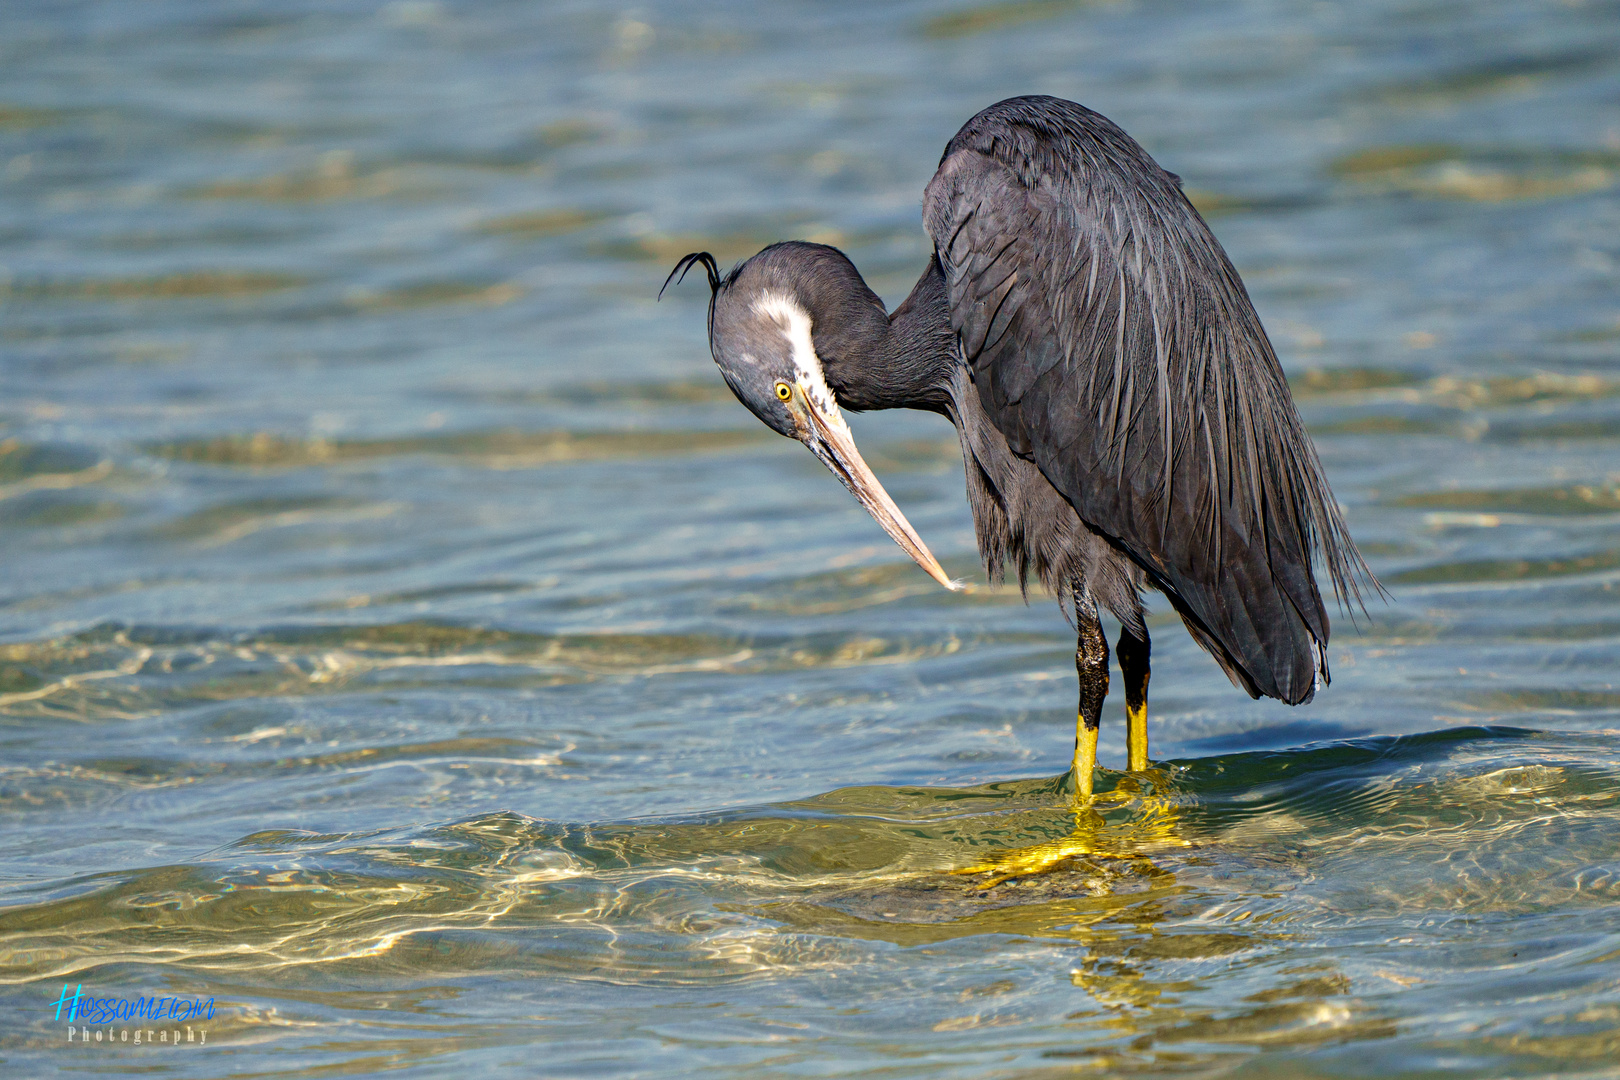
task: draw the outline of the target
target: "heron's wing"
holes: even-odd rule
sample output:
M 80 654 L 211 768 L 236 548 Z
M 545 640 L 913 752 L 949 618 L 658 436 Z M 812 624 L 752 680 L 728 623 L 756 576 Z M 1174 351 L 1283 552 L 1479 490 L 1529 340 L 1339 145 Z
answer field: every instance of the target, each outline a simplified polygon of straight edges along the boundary
M 951 318 L 983 406 L 1014 452 L 1031 459 L 1085 520 L 1139 563 L 1240 687 L 1292 703 L 1310 699 L 1330 626 L 1311 569 L 1313 550 L 1320 549 L 1341 598 L 1364 572 L 1291 399 L 1284 376 L 1238 275 L 1174 178 L 1113 123 L 1079 106 L 1047 97 L 1001 102 L 972 119 L 952 140 L 925 195 L 925 221 L 946 279 Z

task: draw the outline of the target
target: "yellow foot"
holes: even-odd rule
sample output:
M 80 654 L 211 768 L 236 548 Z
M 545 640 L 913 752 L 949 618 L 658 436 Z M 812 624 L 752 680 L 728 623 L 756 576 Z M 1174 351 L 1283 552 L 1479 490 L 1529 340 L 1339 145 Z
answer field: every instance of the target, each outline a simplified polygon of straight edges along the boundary
M 1149 766 L 1148 753 L 1147 710 L 1145 702 L 1127 708 L 1127 738 L 1128 770 L 1133 773 L 1146 771 Z
M 1169 775 L 1158 769 L 1120 777 L 1115 789 L 1090 796 L 1086 804 L 1074 810 L 1074 830 L 1066 837 L 1000 852 L 975 864 L 950 871 L 957 875 L 987 875 L 986 880 L 974 886 L 982 891 L 1014 878 L 1045 874 L 1071 859 L 1124 860 L 1144 858 L 1163 851 L 1191 846 L 1191 842 L 1178 836 L 1179 815 L 1169 795 Z M 1128 818 L 1109 822 L 1100 810 L 1131 807 Z

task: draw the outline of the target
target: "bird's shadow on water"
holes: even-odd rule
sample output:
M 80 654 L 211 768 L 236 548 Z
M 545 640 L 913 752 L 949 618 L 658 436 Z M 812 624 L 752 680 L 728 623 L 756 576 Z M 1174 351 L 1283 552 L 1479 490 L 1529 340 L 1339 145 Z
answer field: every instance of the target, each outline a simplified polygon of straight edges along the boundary
M 1241 730 L 1195 739 L 1183 739 L 1179 743 L 1184 759 L 1200 759 L 1250 752 L 1258 736 L 1267 749 L 1290 751 L 1313 748 L 1332 743 L 1347 743 L 1355 741 L 1363 728 L 1312 719 L 1296 719 L 1277 723 L 1267 723 L 1262 731 Z

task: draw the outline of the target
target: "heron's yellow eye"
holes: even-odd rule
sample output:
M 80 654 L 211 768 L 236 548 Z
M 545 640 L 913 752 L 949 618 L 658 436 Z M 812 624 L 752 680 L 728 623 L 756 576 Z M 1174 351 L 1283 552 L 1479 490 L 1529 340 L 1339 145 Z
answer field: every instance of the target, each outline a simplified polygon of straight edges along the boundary
M 775 385 L 775 391 L 778 398 L 783 401 L 789 400 L 792 395 L 792 390 L 789 384 L 785 382 L 779 381 Z

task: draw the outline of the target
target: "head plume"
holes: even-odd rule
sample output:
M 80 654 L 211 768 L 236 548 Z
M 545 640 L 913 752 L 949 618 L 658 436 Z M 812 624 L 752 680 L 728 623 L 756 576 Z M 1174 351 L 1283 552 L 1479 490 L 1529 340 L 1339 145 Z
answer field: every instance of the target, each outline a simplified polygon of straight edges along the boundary
M 722 283 L 717 263 L 712 254 L 705 251 L 687 254 L 679 260 L 667 278 L 658 295 L 660 301 L 664 292 L 672 282 L 679 283 L 693 266 L 701 264 L 705 269 L 711 292 L 708 320 L 711 332 L 714 314 L 714 302 Z

